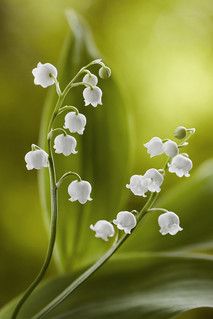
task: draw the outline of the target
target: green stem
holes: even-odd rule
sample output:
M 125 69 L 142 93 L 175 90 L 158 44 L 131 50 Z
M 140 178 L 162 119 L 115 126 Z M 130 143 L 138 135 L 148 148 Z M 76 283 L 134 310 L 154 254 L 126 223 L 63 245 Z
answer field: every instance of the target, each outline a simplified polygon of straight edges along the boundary
M 46 256 L 44 262 L 40 271 L 38 275 L 25 292 L 24 294 L 17 304 L 12 315 L 11 319 L 16 319 L 23 305 L 28 298 L 41 281 L 46 273 L 50 263 L 55 243 L 56 235 L 57 222 L 58 210 L 58 190 L 56 186 L 56 176 L 54 162 L 52 156 L 51 148 L 50 144 L 50 140 L 49 139 L 48 144 L 50 153 L 49 160 L 49 173 L 50 177 L 51 199 L 51 218 L 50 235 L 50 239 Z
M 149 212 L 156 212 L 157 211 L 165 213 L 169 211 L 163 208 L 152 208 L 147 211 Z
M 80 175 L 74 172 L 68 171 L 70 172 L 67 172 L 60 178 L 56 184 L 56 187 L 59 188 L 64 180 L 65 179 L 70 176 L 74 176 L 78 178 L 79 181 L 81 181 L 81 179 Z
M 126 240 L 130 235 L 131 234 L 124 234 L 120 239 L 116 241 L 106 253 L 94 264 L 89 268 L 80 276 L 73 282 L 60 294 L 38 313 L 31 318 L 34 319 L 38 319 L 42 318 L 54 309 L 60 304 L 77 288 L 88 278 L 96 271 L 106 263 L 109 258 L 113 255 Z M 152 193 L 149 199 L 139 213 L 137 217 L 138 223 L 139 223 L 149 210 L 157 199 L 158 193 Z M 134 232 L 137 227 L 131 231 Z
M 51 261 L 52 256 L 54 248 L 56 237 L 57 224 L 58 212 L 58 188 L 56 184 L 56 174 L 54 162 L 53 155 L 51 147 L 51 139 L 48 135 L 49 160 L 49 171 L 50 181 L 51 203 L 51 218 L 50 235 L 50 239 L 46 256 L 44 262 L 40 271 L 38 275 L 25 292 L 24 294 L 17 304 L 12 314 L 11 319 L 16 319 L 23 305 L 31 294 L 41 281 L 45 275 Z M 62 93 L 57 79 L 55 79 L 56 89 L 58 95 L 58 99 L 53 113 L 52 114 L 48 127 L 48 132 L 53 131 L 52 126 L 55 119 L 58 114 L 58 110 L 60 109 L 65 98 L 71 88 L 76 87 L 82 85 L 87 86 L 91 86 L 87 84 L 82 82 L 73 83 L 78 77 L 78 76 L 83 73 L 86 68 L 94 64 L 97 64 L 99 60 L 94 60 L 80 70 L 76 75 L 66 87 Z M 60 129 L 64 133 L 66 134 L 66 130 Z M 34 148 L 41 149 L 37 146 L 33 145 Z M 75 107 L 75 111 L 79 112 Z M 58 128 L 54 130 L 59 130 Z
M 53 133 L 58 131 L 61 132 L 62 132 L 66 137 L 67 133 L 63 128 L 53 128 L 55 129 L 51 129 L 47 136 L 48 139 L 51 139 L 53 135 Z
M 96 64 L 100 64 L 103 63 L 99 60 L 101 59 L 98 59 L 91 62 L 85 66 L 80 69 L 79 71 L 68 84 L 65 88 L 63 92 L 61 93 L 60 94 L 57 101 L 55 109 L 51 117 L 50 122 L 48 128 L 48 130 L 49 132 L 56 117 L 57 117 L 58 111 L 61 107 L 64 100 L 67 95 L 72 88 L 80 85 L 89 86 L 91 86 L 87 84 L 82 82 L 76 83 L 74 83 L 77 78 L 82 74 L 83 74 L 86 69 L 91 66 Z
M 76 114 L 77 116 L 79 113 L 79 112 L 77 108 L 73 106 L 65 106 L 61 108 L 58 110 L 57 116 L 64 112 L 69 110 L 73 110 Z

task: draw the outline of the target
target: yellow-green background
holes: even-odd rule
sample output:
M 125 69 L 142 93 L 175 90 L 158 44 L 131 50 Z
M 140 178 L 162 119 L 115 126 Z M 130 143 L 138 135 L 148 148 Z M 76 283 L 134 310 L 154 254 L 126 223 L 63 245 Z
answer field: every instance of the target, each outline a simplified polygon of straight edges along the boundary
M 135 171 L 150 165 L 142 144 L 153 136 L 172 137 L 172 131 L 178 125 L 182 124 L 188 127 L 196 127 L 197 133 L 187 151 L 193 159 L 195 169 L 206 159 L 212 158 L 213 141 L 212 136 L 213 104 L 213 19 L 213 2 L 209 0 L 140 1 L 132 0 L 100 0 L 56 1 L 4 0 L 0 0 L 0 99 L 1 103 L 0 116 L 1 144 L 0 169 L 0 283 L 0 304 L 2 305 L 24 289 L 39 269 L 47 244 L 46 232 L 43 225 L 37 187 L 36 172 L 29 172 L 25 170 L 24 155 L 29 149 L 30 144 L 37 141 L 42 109 L 46 91 L 39 87 L 34 86 L 31 71 L 38 61 L 56 64 L 68 27 L 63 13 L 66 8 L 74 8 L 84 15 L 91 25 L 97 45 L 108 63 L 131 109 L 129 123 L 135 138 L 134 151 L 132 155 Z M 169 186 L 181 181 L 171 175 Z M 50 273 L 55 271 L 53 266 Z

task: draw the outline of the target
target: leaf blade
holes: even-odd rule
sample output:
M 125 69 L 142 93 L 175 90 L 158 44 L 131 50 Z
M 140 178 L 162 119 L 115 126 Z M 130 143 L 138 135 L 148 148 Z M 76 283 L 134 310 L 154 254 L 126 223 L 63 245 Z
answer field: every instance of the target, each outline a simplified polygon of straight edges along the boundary
M 125 319 L 131 317 L 135 318 L 154 319 L 168 319 L 192 309 L 204 307 L 213 308 L 213 276 L 212 272 L 213 258 L 207 255 L 167 254 L 146 254 L 126 255 L 115 258 L 79 288 L 78 290 L 53 312 L 45 318 L 78 318 L 82 319 L 87 318 L 116 318 L 121 317 Z M 71 278 L 67 276 L 55 280 L 48 283 L 37 291 L 23 310 L 23 318 L 27 318 L 33 314 L 35 309 L 42 306 L 69 283 Z M 0 318 L 8 319 L 11 309 L 0 312 Z

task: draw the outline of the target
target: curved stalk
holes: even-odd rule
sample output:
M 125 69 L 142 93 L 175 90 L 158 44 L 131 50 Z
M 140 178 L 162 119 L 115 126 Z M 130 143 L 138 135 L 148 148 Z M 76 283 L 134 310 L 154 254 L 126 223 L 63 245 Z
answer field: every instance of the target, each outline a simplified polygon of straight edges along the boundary
M 42 318 L 49 313 L 65 300 L 68 296 L 70 296 L 75 289 L 76 289 L 88 278 L 96 271 L 106 263 L 109 258 L 113 255 L 126 240 L 130 235 L 131 234 L 124 234 L 120 239 L 115 241 L 115 242 L 109 250 L 94 264 L 89 268 L 80 276 L 73 282 L 60 294 L 38 313 L 31 318 L 34 319 L 38 319 Z M 158 193 L 152 194 L 154 193 L 152 193 L 149 199 L 139 213 L 137 218 L 138 222 L 139 223 L 147 213 L 149 209 L 150 209 L 157 199 Z M 131 231 L 134 232 L 137 227 Z
M 17 304 L 12 314 L 11 319 L 16 319 L 23 305 L 34 290 L 39 284 L 43 278 L 50 264 L 55 244 L 56 236 L 57 225 L 58 211 L 58 186 L 56 180 L 56 174 L 54 162 L 53 155 L 51 147 L 51 134 L 47 136 L 49 155 L 49 172 L 50 182 L 51 204 L 51 215 L 50 238 L 49 243 L 45 259 L 41 269 L 39 273 L 35 279 L 27 289 Z M 82 68 L 69 83 L 66 87 L 62 93 L 60 88 L 59 83 L 55 78 L 56 91 L 58 95 L 58 99 L 54 110 L 51 117 L 48 127 L 48 132 L 53 132 L 52 127 L 55 119 L 58 114 L 58 110 L 60 109 L 65 98 L 69 92 L 73 87 L 82 86 L 92 86 L 82 82 L 75 83 L 75 80 L 85 71 L 87 67 L 91 66 L 91 65 L 100 63 L 100 60 L 94 60 L 87 65 Z M 59 181 L 59 185 L 63 180 L 68 174 L 65 174 Z M 74 107 L 71 107 L 77 112 L 78 114 L 78 110 Z M 66 134 L 66 130 L 60 129 L 63 132 Z M 38 146 L 34 145 L 32 146 L 40 149 Z M 58 128 L 54 130 L 59 130 Z M 78 177 L 80 175 L 76 174 Z
M 58 190 L 56 186 L 56 176 L 54 163 L 51 150 L 50 141 L 51 140 L 48 140 L 48 144 L 50 153 L 49 160 L 49 173 L 50 177 L 51 199 L 51 218 L 50 235 L 50 239 L 45 259 L 41 269 L 39 273 L 35 279 L 27 289 L 17 304 L 12 315 L 11 319 L 16 319 L 23 305 L 28 298 L 41 281 L 46 273 L 47 270 L 51 261 L 52 256 L 55 243 L 56 235 L 57 224 L 58 208 Z

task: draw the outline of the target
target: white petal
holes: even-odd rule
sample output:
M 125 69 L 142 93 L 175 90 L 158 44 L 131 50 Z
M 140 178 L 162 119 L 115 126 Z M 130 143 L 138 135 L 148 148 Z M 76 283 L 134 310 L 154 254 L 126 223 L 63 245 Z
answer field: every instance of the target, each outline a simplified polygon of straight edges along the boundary
M 184 230 L 180 227 L 179 223 L 180 224 L 179 218 L 175 213 L 171 212 L 168 211 L 168 212 L 161 214 L 158 219 L 158 223 L 160 227 L 160 231 L 162 235 L 171 234 L 169 235 L 174 235 L 178 232 Z
M 83 81 L 83 82 L 89 84 L 93 86 L 96 86 L 98 82 L 98 80 L 97 76 L 96 76 L 93 74 L 88 74 L 88 73 L 84 76 Z
M 179 177 L 183 177 L 184 176 L 188 177 L 190 176 L 189 172 L 192 168 L 192 161 L 187 157 L 181 154 L 177 154 L 172 160 L 170 164 L 168 164 L 169 169 L 169 172 L 174 173 Z
M 148 155 L 149 153 L 151 157 L 153 157 L 159 155 L 163 153 L 163 144 L 162 140 L 158 137 L 153 137 L 150 141 L 143 145 L 147 148 Z
M 77 142 L 75 138 L 69 135 L 68 135 L 61 134 L 57 136 L 54 141 L 54 148 L 56 153 L 58 154 L 62 154 L 66 156 L 68 156 L 71 154 L 75 154 L 78 152 L 75 150 L 77 143 Z
M 68 112 L 65 117 L 65 121 L 64 128 L 69 129 L 71 133 L 77 133 L 81 135 L 83 134 L 86 124 L 86 117 L 82 114 L 81 113 L 77 114 L 74 112 Z
M 176 143 L 173 141 L 170 140 L 166 141 L 163 145 L 163 149 L 166 155 L 170 157 L 172 157 L 176 156 L 179 152 L 178 146 L 177 143 Z
M 98 220 L 95 225 L 90 225 L 90 229 L 96 232 L 96 235 L 94 235 L 98 238 L 100 238 L 106 241 L 108 241 L 109 236 L 110 237 L 113 237 L 115 233 L 113 225 L 109 222 L 105 220 Z
M 116 226 L 117 224 L 118 229 L 123 230 L 126 234 L 130 234 L 132 229 L 135 228 L 135 227 L 137 223 L 135 216 L 130 212 L 128 211 L 122 211 L 118 213 L 116 219 L 113 220 L 113 222 Z
M 160 187 L 162 184 L 164 180 L 164 179 L 163 175 L 156 169 L 152 168 L 148 170 L 147 170 L 145 174 L 144 175 L 145 178 L 149 178 L 151 180 L 149 184 L 148 185 L 148 190 L 152 192 L 160 192 Z
M 35 169 L 39 169 L 43 168 L 48 167 L 48 155 L 45 151 L 41 150 L 35 150 L 28 152 L 25 156 L 25 160 L 27 169 L 30 170 Z
M 71 182 L 69 186 L 68 187 L 68 194 L 69 194 L 71 198 L 69 199 L 72 201 L 78 201 L 82 204 L 84 204 L 88 201 L 91 201 L 92 199 L 90 196 L 92 189 L 92 188 L 89 182 L 81 180 L 81 181 L 76 180 L 72 182 Z
M 90 88 L 92 87 L 88 87 L 83 90 L 83 95 L 85 103 L 85 107 L 86 106 L 90 104 L 95 107 L 98 105 L 102 105 L 102 92 L 100 88 L 95 86 L 96 87 Z
M 130 179 L 130 184 L 127 184 L 126 187 L 130 189 L 133 193 L 133 194 L 137 196 L 141 196 L 146 197 L 146 195 L 145 195 L 148 190 L 148 186 L 150 182 L 150 179 L 146 178 L 141 175 L 133 175 Z
M 37 85 L 39 85 L 45 88 L 54 84 L 55 82 L 53 78 L 57 78 L 57 70 L 52 64 L 48 63 L 43 64 L 39 62 L 37 65 L 37 67 L 32 70 L 32 73 L 34 77 L 34 83 Z

